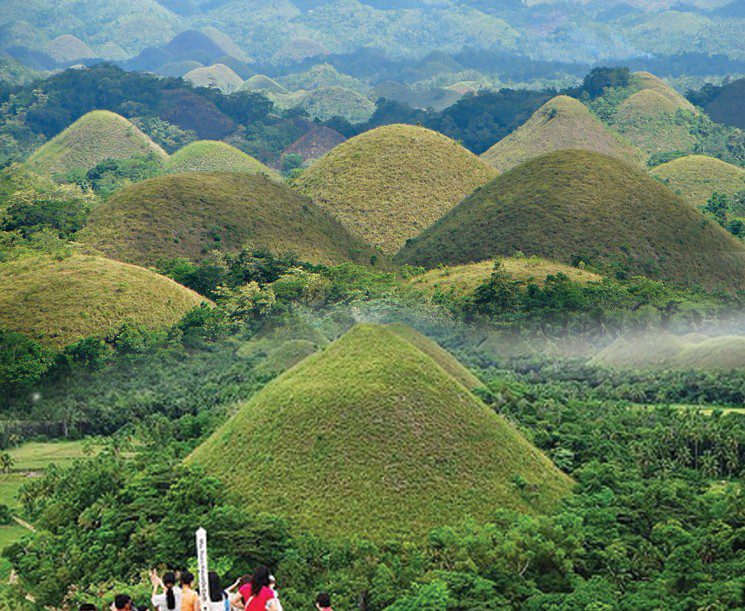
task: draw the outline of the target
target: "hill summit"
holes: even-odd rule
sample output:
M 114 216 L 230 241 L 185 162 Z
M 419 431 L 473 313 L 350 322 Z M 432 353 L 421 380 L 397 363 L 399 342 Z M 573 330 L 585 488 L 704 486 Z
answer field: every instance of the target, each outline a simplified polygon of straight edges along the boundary
M 167 158 L 166 152 L 126 118 L 109 111 L 98 110 L 87 113 L 59 134 L 36 150 L 30 157 L 28 163 L 39 172 L 51 174 L 67 172 L 74 169 L 89 169 L 106 159 L 125 159 L 140 155 L 154 154 L 164 162 Z
M 451 139 L 437 132 L 420 127 L 405 125 L 389 125 L 371 130 L 353 138 L 336 147 L 306 170 L 297 181 L 297 187 L 363 237 L 386 252 L 392 253 L 448 211 L 467 195 L 496 175 L 497 171 Z
M 259 161 L 225 142 L 210 140 L 201 140 L 189 144 L 175 152 L 170 158 L 166 165 L 166 172 L 171 173 L 204 172 L 237 172 L 251 174 L 263 174 L 281 182 L 281 177 L 273 170 L 263 164 Z
M 309 200 L 291 189 L 264 176 L 241 173 L 209 173 L 205 172 L 161 176 L 131 185 L 119 191 L 94 209 L 87 227 L 79 233 L 81 239 L 111 257 L 139 264 L 155 264 L 159 259 L 185 258 L 201 261 L 210 250 L 235 251 L 247 244 L 279 254 L 292 252 L 307 262 L 330 264 L 351 261 L 368 265 L 377 258 L 376 251 Z
M 596 118 L 582 102 L 562 94 L 550 100 L 534 113 L 528 121 L 482 154 L 482 158 L 501 171 L 505 171 L 525 161 L 541 154 L 563 149 L 580 149 L 598 152 L 639 165 L 643 165 L 644 154 L 612 131 Z
M 372 324 L 358 325 L 321 352 L 312 355 L 270 383 L 207 440 L 187 459 L 224 481 L 230 493 L 250 510 L 260 511 L 270 503 L 273 512 L 289 517 L 295 524 L 323 535 L 355 534 L 375 541 L 402 535 L 421 534 L 436 526 L 456 522 L 469 516 L 485 520 L 500 506 L 530 513 L 549 509 L 571 490 L 571 481 L 504 419 L 484 405 L 438 363 L 394 329 Z M 255 481 L 272 482 L 264 489 L 256 489 Z M 525 481 L 527 488 L 517 487 L 516 481 Z
M 745 169 L 725 162 L 715 158 L 702 155 L 688 155 L 653 168 L 650 173 L 661 181 L 677 194 L 694 206 L 703 206 L 714 193 L 732 195 L 745 189 Z
M 745 288 L 745 246 L 715 223 L 709 221 L 646 173 L 620 161 L 597 153 L 567 150 L 551 153 L 533 159 L 502 175 L 480 189 L 402 249 L 398 256 L 399 262 L 428 267 L 474 262 L 521 252 L 570 264 L 581 262 L 619 274 L 637 274 L 681 284 L 723 287 L 733 290 Z

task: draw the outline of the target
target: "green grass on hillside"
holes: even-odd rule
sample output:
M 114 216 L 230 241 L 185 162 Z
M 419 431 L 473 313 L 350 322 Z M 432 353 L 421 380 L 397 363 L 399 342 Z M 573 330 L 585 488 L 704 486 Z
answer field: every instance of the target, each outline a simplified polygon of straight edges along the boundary
M 128 120 L 112 112 L 106 111 L 94 111 L 86 114 L 62 132 L 36 150 L 29 158 L 28 163 L 37 171 L 48 174 L 65 173 L 74 169 L 89 169 L 106 159 L 124 159 L 153 153 L 164 162 L 167 158 L 166 152 Z
M 242 91 L 260 91 L 278 94 L 287 94 L 290 92 L 281 85 L 272 79 L 262 74 L 258 74 L 247 79 L 239 89 Z
M 650 173 L 660 180 L 681 197 L 695 207 L 703 206 L 715 192 L 730 195 L 745 190 L 745 169 L 733 165 L 711 157 L 700 155 L 688 155 L 653 168 Z
M 489 279 L 494 270 L 495 263 L 499 262 L 503 270 L 514 279 L 525 284 L 531 283 L 542 286 L 548 276 L 562 273 L 575 282 L 598 282 L 602 280 L 602 276 L 589 271 L 533 256 L 534 257 L 506 258 L 495 260 L 489 260 L 463 265 L 438 267 L 411 278 L 408 283 L 413 287 L 432 294 L 436 291 L 447 293 L 451 292 L 463 295 L 471 293 L 480 285 Z
M 198 464 L 225 482 L 231 495 L 249 510 L 262 511 L 270 506 L 273 513 L 287 516 L 294 524 L 324 535 L 354 534 L 375 540 L 424 533 L 436 525 L 457 523 L 469 516 L 485 520 L 500 506 L 531 513 L 550 509 L 571 490 L 571 481 L 507 422 L 481 403 L 430 357 L 393 330 L 375 325 L 359 325 L 321 352 L 306 359 L 265 387 L 191 455 L 187 462 Z M 268 484 L 256 488 L 257 480 Z
M 351 261 L 368 265 L 377 252 L 309 200 L 288 187 L 263 176 L 234 173 L 192 173 L 163 176 L 144 181 L 121 190 L 93 211 L 89 225 L 79 234 L 81 239 L 114 258 L 142 264 L 153 264 L 159 260 L 183 257 L 199 261 L 211 250 L 234 251 L 247 244 L 280 254 L 291 251 L 304 260 L 323 264 Z
M 197 87 L 217 88 L 228 95 L 241 87 L 243 80 L 229 67 L 223 64 L 220 63 L 209 66 L 196 68 L 186 73 L 183 78 Z
M 396 258 L 400 262 L 433 268 L 440 264 L 453 265 L 513 255 L 519 251 L 569 264 L 579 261 L 613 272 L 643 275 L 676 283 L 709 287 L 725 287 L 732 290 L 745 288 L 745 246 L 715 223 L 708 220 L 643 171 L 609 157 L 585 151 L 558 151 L 529 161 L 497 178 L 477 191 L 420 236 L 405 246 Z
M 279 174 L 254 158 L 224 142 L 208 140 L 201 140 L 189 144 L 172 154 L 166 165 L 166 173 L 208 172 L 241 172 L 251 174 L 264 174 L 276 180 L 281 181 Z
M 700 334 L 676 335 L 669 333 L 662 333 L 639 337 L 620 338 L 602 350 L 591 360 L 591 364 L 613 367 L 623 369 L 650 369 L 718 371 L 745 370 L 745 336 L 728 336 L 710 337 Z
M 316 162 L 299 177 L 297 187 L 363 237 L 386 252 L 394 252 L 448 211 L 467 195 L 497 174 L 494 169 L 454 141 L 439 133 L 419 127 L 402 125 L 389 125 L 366 132 L 341 144 Z
M 60 260 L 48 256 L 23 258 L 0 264 L 0 327 L 23 333 L 47 345 L 60 348 L 87 336 L 104 337 L 127 321 L 159 329 L 173 324 L 192 308 L 206 301 L 202 296 L 164 277 L 143 268 L 94 256 L 74 254 Z
M 303 94 L 299 101 L 298 106 L 307 112 L 310 117 L 322 121 L 326 121 L 334 117 L 343 117 L 351 123 L 363 123 L 369 119 L 375 110 L 375 104 L 367 98 L 353 90 L 337 86 L 328 86 L 314 89 Z
M 620 105 L 612 120 L 612 126 L 638 147 L 649 155 L 666 152 L 691 150 L 698 140 L 691 132 L 690 122 L 687 118 L 693 119 L 693 112 L 681 110 L 673 101 L 656 91 L 648 89 L 644 89 L 631 96 Z
M 618 135 L 614 133 L 598 119 L 591 112 L 583 103 L 564 95 L 553 98 L 532 115 L 530 119 L 514 132 L 501 140 L 482 154 L 482 158 L 501 171 L 505 171 L 541 154 L 562 149 L 578 149 L 599 152 L 640 166 L 644 165 L 645 155 Z

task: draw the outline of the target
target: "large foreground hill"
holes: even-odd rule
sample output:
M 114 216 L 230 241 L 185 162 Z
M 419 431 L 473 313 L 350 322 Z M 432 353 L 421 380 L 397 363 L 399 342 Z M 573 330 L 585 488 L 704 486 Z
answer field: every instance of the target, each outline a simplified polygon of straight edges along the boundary
M 510 424 L 477 399 L 430 356 L 393 329 L 372 325 L 358 325 L 322 352 L 311 356 L 272 382 L 195 451 L 189 460 L 225 482 L 231 495 L 252 512 L 267 508 L 314 532 L 329 535 L 354 534 L 375 540 L 427 531 L 436 525 L 457 523 L 469 516 L 485 520 L 500 507 L 532 512 L 548 510 L 569 492 L 572 482 Z
M 745 246 L 644 172 L 607 156 L 584 151 L 560 151 L 536 158 L 504 174 L 477 191 L 420 236 L 405 246 L 397 256 L 400 262 L 433 268 L 440 264 L 468 263 L 521 252 L 571 264 L 582 262 L 617 273 L 643 275 L 676 283 L 733 289 L 745 288 Z

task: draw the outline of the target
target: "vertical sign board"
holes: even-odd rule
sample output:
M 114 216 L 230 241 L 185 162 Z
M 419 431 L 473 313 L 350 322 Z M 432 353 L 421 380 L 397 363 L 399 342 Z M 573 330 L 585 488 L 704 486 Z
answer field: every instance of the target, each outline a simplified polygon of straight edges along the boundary
M 205 528 L 199 528 L 196 532 L 196 540 L 199 580 L 199 593 L 200 603 L 202 611 L 209 611 L 210 607 L 207 545 L 207 534 Z

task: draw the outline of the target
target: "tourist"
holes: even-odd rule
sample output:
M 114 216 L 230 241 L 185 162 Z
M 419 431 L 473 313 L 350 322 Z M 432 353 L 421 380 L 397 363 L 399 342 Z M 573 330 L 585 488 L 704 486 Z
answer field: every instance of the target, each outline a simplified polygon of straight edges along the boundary
M 248 599 L 243 597 L 246 592 L 250 597 L 250 587 L 246 588 L 250 583 L 252 578 L 251 575 L 244 575 L 239 578 L 235 584 L 228 588 L 228 592 L 232 592 L 237 587 L 238 591 L 230 596 L 230 602 L 232 608 L 240 610 L 244 609 Z
M 331 607 L 330 596 L 327 592 L 321 592 L 317 595 L 316 602 L 316 608 L 320 611 L 333 611 Z
M 266 566 L 260 566 L 254 573 L 251 579 L 250 583 L 243 585 L 239 590 L 245 603 L 245 607 L 246 611 L 266 611 L 268 602 L 274 599 L 275 595 L 269 586 L 269 579 L 270 575 L 269 570 Z
M 198 593 L 193 589 L 194 575 L 187 571 L 183 571 L 181 575 L 180 583 L 181 587 L 181 607 L 180 611 L 201 611 Z
M 151 598 L 151 602 L 156 611 L 181 611 L 181 592 L 180 588 L 176 586 L 176 578 L 173 572 L 166 572 L 161 580 L 153 568 L 150 575 L 151 582 L 153 586 L 153 590 Z
M 230 611 L 230 603 L 227 594 L 221 587 L 219 577 L 217 573 L 211 570 L 208 575 L 209 581 L 209 591 L 210 607 L 211 611 Z
M 112 607 L 115 611 L 133 611 L 132 603 L 132 599 L 129 595 L 123 594 L 119 594 L 115 596 L 115 598 Z
M 270 574 L 269 579 L 269 587 L 274 594 L 274 599 L 270 600 L 267 604 L 267 611 L 283 611 L 283 608 L 280 601 L 279 602 L 278 593 L 276 587 L 276 580 L 274 576 Z

